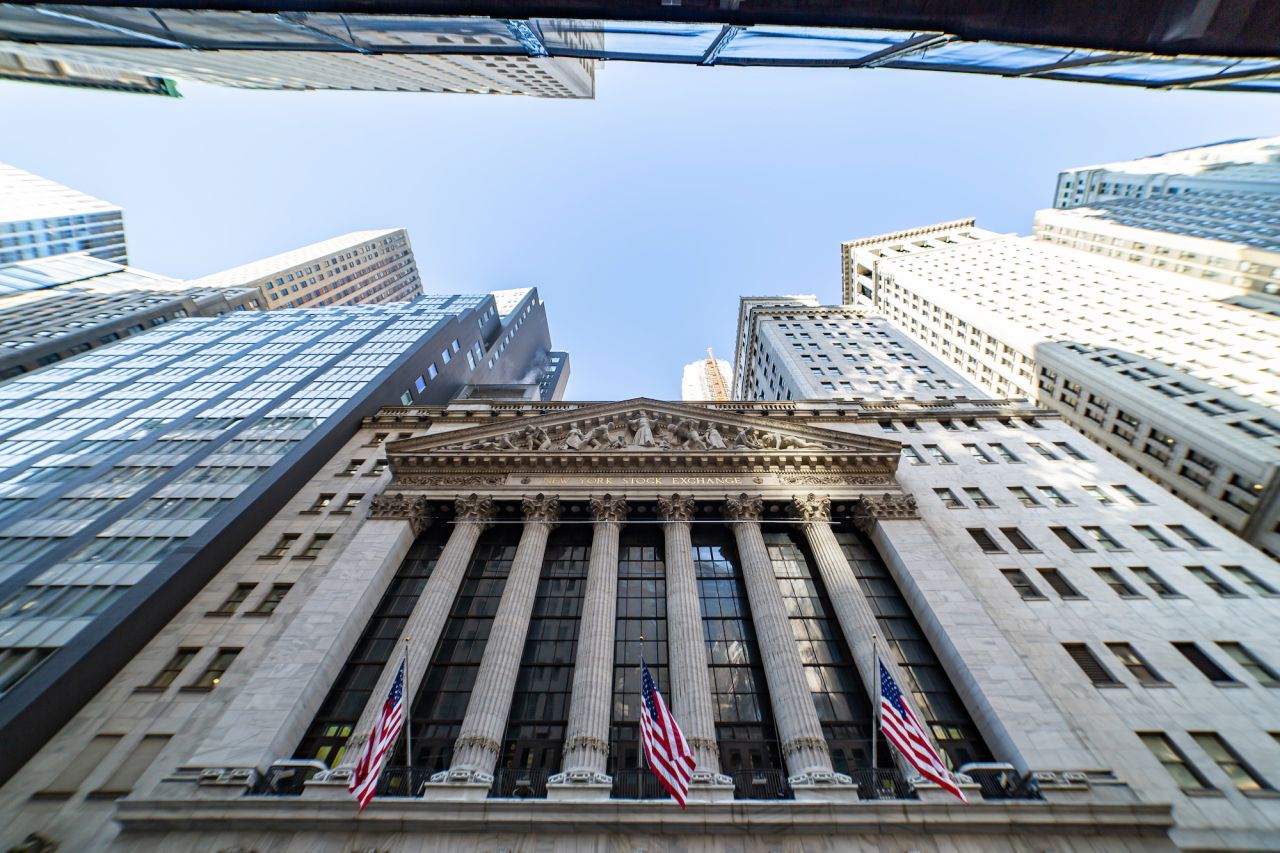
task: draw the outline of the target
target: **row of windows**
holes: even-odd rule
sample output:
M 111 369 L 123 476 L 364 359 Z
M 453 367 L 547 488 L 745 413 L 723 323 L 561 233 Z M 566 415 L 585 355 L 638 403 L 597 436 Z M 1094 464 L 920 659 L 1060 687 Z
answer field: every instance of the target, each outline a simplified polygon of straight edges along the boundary
M 217 609 L 206 612 L 206 616 L 226 616 L 233 615 L 241 604 L 247 600 L 257 587 L 257 583 L 239 583 Z M 245 615 L 254 616 L 268 616 L 273 613 L 293 585 L 286 583 L 277 583 L 271 585 L 269 590 L 252 610 L 246 611 Z
M 1048 529 L 1065 545 L 1074 552 L 1091 552 L 1097 548 L 1112 552 L 1130 551 L 1128 547 L 1100 525 L 1088 525 L 1080 528 L 1084 534 L 1083 538 L 1067 526 L 1052 526 Z M 1130 525 L 1131 529 L 1148 542 L 1161 550 L 1181 550 L 1181 546 L 1176 544 L 1152 525 Z M 1016 527 L 1000 527 L 1000 532 L 1019 552 L 1038 553 L 1042 550 Z M 967 532 L 985 553 L 1005 553 L 1005 549 L 986 528 L 967 528 Z M 1196 550 L 1218 550 L 1214 546 L 1183 525 L 1170 524 L 1165 526 Z M 1047 494 L 1059 494 L 1051 487 L 1039 487 Z M 944 489 L 954 501 L 959 501 L 954 492 Z M 985 498 L 980 489 L 973 489 L 978 494 Z M 945 502 L 948 498 L 943 495 L 938 495 Z
M 1002 442 L 992 442 L 984 446 L 974 443 L 966 443 L 962 446 L 971 457 L 982 464 L 996 464 L 997 460 L 1015 464 L 1024 461 Z M 901 454 L 915 465 L 928 465 L 930 459 L 939 464 L 955 464 L 954 460 L 937 444 L 922 444 L 923 454 L 913 445 L 903 445 Z M 1043 443 L 1027 441 L 1027 447 L 1045 459 L 1056 461 L 1063 457 Z M 1052 443 L 1061 454 L 1076 460 L 1088 461 L 1088 457 L 1069 443 L 1058 441 Z
M 318 514 L 327 510 L 331 513 L 350 513 L 356 509 L 365 496 L 363 493 L 356 493 L 352 492 L 338 498 L 337 493 L 320 493 L 311 506 L 301 512 L 308 514 Z
M 1054 506 L 1075 506 L 1059 489 L 1051 486 L 1035 486 L 1038 496 L 1025 487 L 1011 486 L 1006 489 L 1023 507 L 1044 507 L 1045 501 Z M 998 505 L 978 487 L 961 487 L 961 491 L 979 508 L 994 508 Z M 967 506 L 952 488 L 934 488 L 935 494 L 946 507 L 959 509 Z M 1103 505 L 1110 505 L 1118 503 L 1105 489 L 1097 485 L 1083 484 L 1080 489 Z M 1134 505 L 1151 505 L 1150 501 L 1128 486 L 1121 484 L 1113 484 L 1109 486 Z
M 1224 773 L 1237 790 L 1244 792 L 1264 790 L 1271 790 L 1271 786 L 1217 733 L 1206 731 L 1186 733 L 1213 763 Z M 1184 791 L 1208 791 L 1215 790 L 1202 773 L 1173 742 L 1164 732 L 1137 732 L 1138 736 L 1165 769 Z M 1280 733 L 1272 732 L 1271 736 L 1280 744 Z
M 1231 674 L 1195 642 L 1172 642 L 1171 646 L 1215 685 L 1239 686 L 1243 683 Z M 1239 642 L 1218 641 L 1217 644 L 1229 658 L 1247 672 L 1263 687 L 1280 687 L 1280 679 L 1275 670 Z M 1169 682 L 1129 643 L 1113 642 L 1104 644 L 1126 668 L 1138 683 L 1144 686 L 1170 686 Z M 1125 686 L 1085 643 L 1064 643 L 1063 648 L 1095 686 L 1110 687 Z
M 183 690 L 205 691 L 210 690 L 218 685 L 226 671 L 232 664 L 242 649 L 224 647 L 218 649 L 197 677 L 183 686 Z M 144 691 L 162 691 L 171 686 L 202 651 L 197 647 L 180 647 L 161 670 L 148 683 L 137 689 Z
M 264 554 L 260 555 L 258 559 L 280 559 L 286 556 L 302 536 L 297 533 L 286 533 L 281 535 L 272 549 Z M 319 556 L 324 547 L 332 539 L 333 533 L 315 533 L 305 549 L 292 556 L 296 559 L 314 559 Z
M 1222 567 L 1240 586 L 1233 586 L 1205 566 L 1194 565 L 1185 567 L 1191 575 L 1221 597 L 1245 597 L 1240 588 L 1247 588 L 1259 595 L 1270 597 L 1278 594 L 1276 589 L 1242 566 L 1226 566 Z M 1141 598 L 1146 597 L 1124 578 L 1115 567 L 1093 567 L 1094 574 L 1121 598 Z M 1185 598 L 1176 589 L 1148 566 L 1130 566 L 1129 571 L 1161 598 Z M 1036 568 L 1046 583 L 1064 600 L 1087 599 L 1062 572 L 1055 568 Z M 1042 593 L 1021 569 L 1000 569 L 1006 578 L 1024 600 L 1047 600 L 1047 596 Z
M 338 472 L 338 476 L 353 476 L 361 473 L 367 460 L 363 458 L 352 458 L 342 471 Z M 387 460 L 383 458 L 379 458 L 374 460 L 373 464 L 368 471 L 363 471 L 364 476 L 378 476 L 386 471 L 388 464 Z

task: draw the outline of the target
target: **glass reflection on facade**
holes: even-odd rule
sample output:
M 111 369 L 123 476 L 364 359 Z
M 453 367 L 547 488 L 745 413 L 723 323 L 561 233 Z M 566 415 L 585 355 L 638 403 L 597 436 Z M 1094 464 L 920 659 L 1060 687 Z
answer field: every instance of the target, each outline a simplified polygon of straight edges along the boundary
M 663 535 L 658 524 L 637 524 L 623 529 L 620 535 L 614 663 L 613 718 L 609 759 L 612 773 L 624 769 L 639 767 L 640 663 L 642 656 L 664 697 L 670 701 L 666 620 L 666 585 Z
M 133 73 L 158 73 L 222 84 L 258 88 L 396 88 L 383 65 L 383 54 L 400 60 L 401 89 L 414 57 L 439 57 L 434 74 L 455 74 L 452 58 L 478 56 L 492 60 L 469 71 L 495 70 L 488 88 L 462 87 L 469 91 L 511 90 L 552 97 L 589 97 L 592 60 L 623 60 L 703 65 L 886 68 L 963 72 L 1162 88 L 1190 87 L 1227 91 L 1275 91 L 1280 85 L 1280 56 L 1236 57 L 1156 54 L 966 39 L 944 31 L 547 18 L 513 19 L 355 13 L 299 12 L 278 15 L 237 11 L 63 7 L 69 14 L 55 18 L 19 4 L 0 4 L 0 49 L 31 58 L 92 63 Z M 257 75 L 249 75 L 234 58 L 234 51 L 255 51 Z M 155 48 L 158 41 L 173 49 L 148 56 L 133 48 Z M 553 76 L 537 61 L 563 64 Z
M 537 591 L 498 766 L 504 769 L 539 769 L 551 771 L 559 768 L 568 719 L 582 601 L 590 554 L 591 530 L 589 526 L 569 524 L 556 529 L 549 540 Z
M 707 647 L 713 707 L 722 771 L 728 773 L 741 770 L 782 769 L 778 738 L 774 723 L 767 684 L 757 643 L 739 562 L 731 544 L 732 538 L 727 529 L 719 527 L 709 530 L 701 526 L 694 532 L 693 553 Z

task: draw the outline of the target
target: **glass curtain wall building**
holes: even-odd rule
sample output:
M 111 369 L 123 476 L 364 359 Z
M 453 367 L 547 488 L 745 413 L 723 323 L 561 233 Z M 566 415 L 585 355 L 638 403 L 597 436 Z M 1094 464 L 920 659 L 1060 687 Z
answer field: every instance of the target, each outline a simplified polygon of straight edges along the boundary
M 1184 31 L 1164 44 L 1148 45 L 1149 38 L 1108 37 L 1100 23 L 1090 33 L 1055 31 L 1047 11 L 1037 25 L 999 29 L 984 26 L 990 16 L 968 15 L 966 20 L 899 19 L 880 29 L 739 21 L 722 9 L 716 20 L 606 20 L 531 16 L 528 6 L 494 9 L 490 18 L 316 11 L 265 12 L 7 4 L 0 7 L 0 47 L 13 53 L 251 88 L 387 88 L 405 90 L 521 92 L 550 97 L 590 97 L 593 93 L 592 61 L 615 60 L 730 66 L 846 67 L 947 71 L 1158 88 L 1198 88 L 1225 91 L 1280 92 L 1280 45 L 1265 37 L 1243 38 L 1237 21 L 1228 38 L 1188 40 Z M 1257 10 L 1261 29 L 1269 23 L 1266 8 Z M 668 7 L 646 9 L 660 19 Z M 992 37 L 963 35 L 987 30 Z
M 542 305 L 530 290 L 521 318 L 541 321 L 517 334 L 506 333 L 491 295 L 432 295 L 405 304 L 268 312 L 240 312 L 214 318 L 188 318 L 0 385 L 0 729 L 6 741 L 37 743 L 96 689 L 220 567 L 302 482 L 379 406 L 445 402 L 466 385 L 482 385 L 539 370 L 550 346 Z M 374 471 L 386 465 L 375 450 L 357 466 Z M 297 545 L 317 554 L 326 543 L 318 539 Z

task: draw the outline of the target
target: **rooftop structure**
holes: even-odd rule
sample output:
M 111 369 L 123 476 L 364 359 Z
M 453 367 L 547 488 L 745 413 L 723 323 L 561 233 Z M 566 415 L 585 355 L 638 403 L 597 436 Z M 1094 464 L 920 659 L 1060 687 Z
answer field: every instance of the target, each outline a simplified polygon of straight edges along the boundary
M 732 381 L 732 368 L 727 361 L 715 358 L 710 346 L 707 351 L 707 357 L 703 360 L 685 365 L 682 378 L 681 399 L 687 401 L 710 400 L 730 400 L 730 389 Z

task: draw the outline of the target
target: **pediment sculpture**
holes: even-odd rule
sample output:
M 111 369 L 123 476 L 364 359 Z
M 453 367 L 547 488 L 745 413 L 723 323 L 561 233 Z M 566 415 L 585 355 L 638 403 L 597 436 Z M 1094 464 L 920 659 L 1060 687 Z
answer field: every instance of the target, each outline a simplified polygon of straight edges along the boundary
M 685 417 L 664 417 L 648 411 L 636 411 L 602 423 L 576 421 L 555 427 L 529 426 L 517 431 L 479 439 L 460 445 L 462 450 L 533 452 L 569 452 L 615 450 L 691 451 L 820 449 L 828 446 L 800 436 L 747 426 L 721 431 L 723 427 L 711 421 Z

